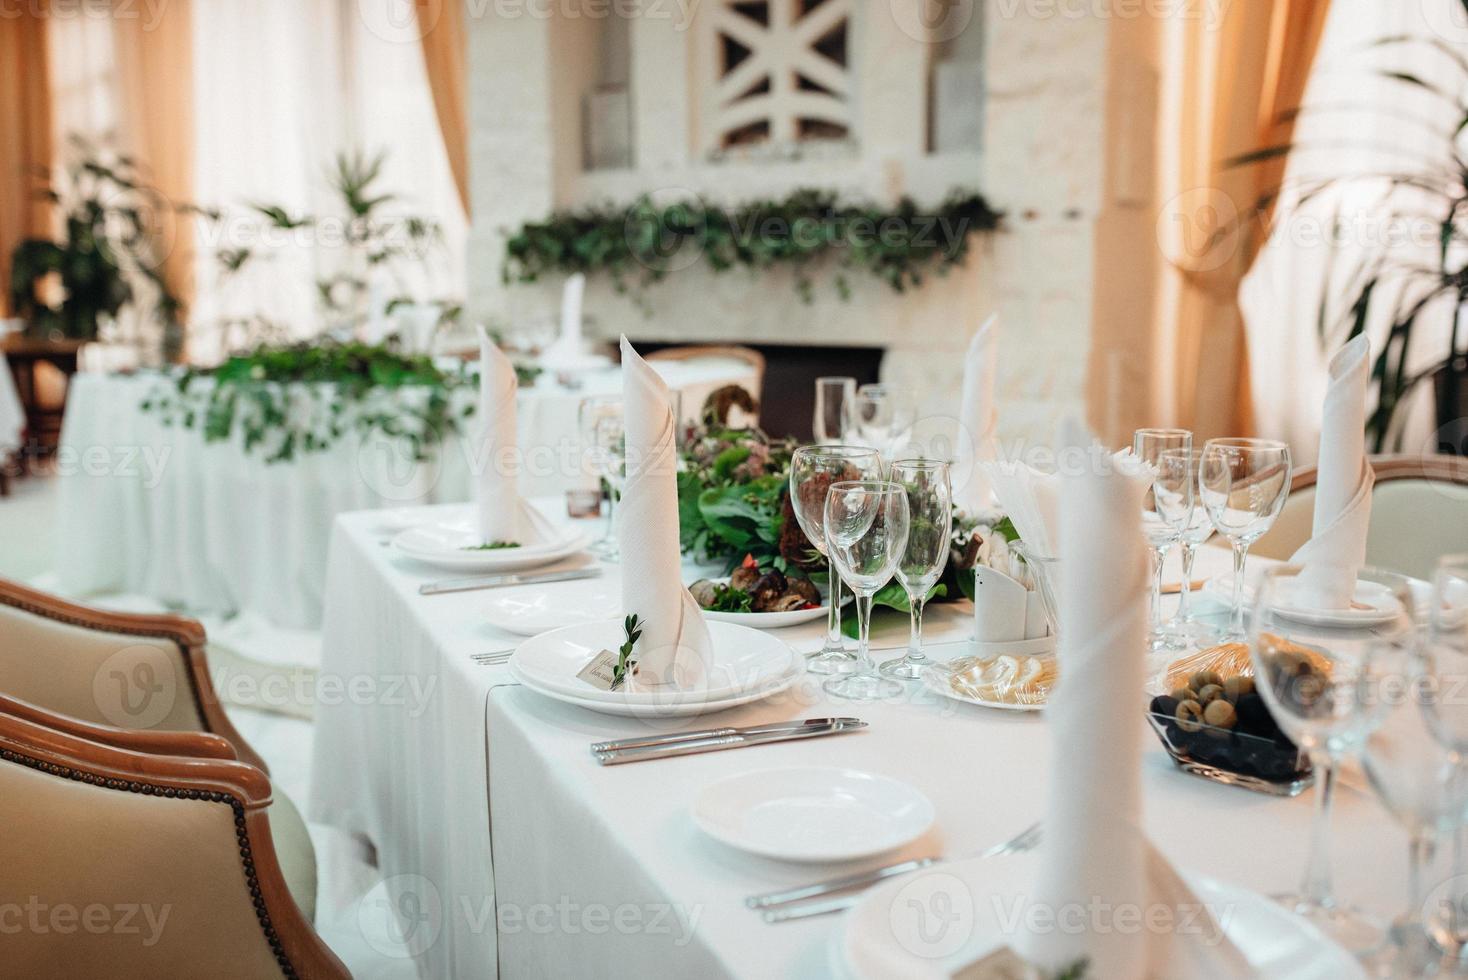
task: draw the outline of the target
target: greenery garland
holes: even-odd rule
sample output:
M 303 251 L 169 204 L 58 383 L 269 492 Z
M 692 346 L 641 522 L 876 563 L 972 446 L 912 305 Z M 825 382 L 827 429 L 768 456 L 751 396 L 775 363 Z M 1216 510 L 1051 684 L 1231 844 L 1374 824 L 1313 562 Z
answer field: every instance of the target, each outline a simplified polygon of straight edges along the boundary
M 465 369 L 443 370 L 429 356 L 402 353 L 394 340 L 376 345 L 353 341 L 322 340 L 283 346 L 261 346 L 248 353 L 235 355 L 213 368 L 188 368 L 142 403 L 143 410 L 159 413 L 164 424 L 201 429 L 205 442 L 227 441 L 238 427 L 242 430 L 244 451 L 263 451 L 268 463 L 290 461 L 299 452 L 322 452 L 350 431 L 364 437 L 373 432 L 407 441 L 419 461 L 446 435 L 459 431 L 459 420 L 474 413 L 474 398 L 454 398 L 456 392 L 474 385 L 476 379 Z M 411 388 L 419 397 L 381 399 Z M 303 411 L 302 399 L 311 400 Z
M 757 273 L 785 263 L 795 271 L 797 291 L 808 302 L 814 294 L 809 268 L 819 260 L 835 259 L 835 287 L 843 300 L 850 295 L 850 273 L 867 273 L 899 292 L 920 285 L 929 271 L 942 275 L 966 260 L 971 234 L 996 230 L 1004 216 L 975 191 L 955 189 L 937 209 L 922 209 L 906 197 L 891 209 L 841 203 L 832 191 L 797 190 L 782 200 L 759 200 L 729 209 L 694 200 L 660 205 L 644 195 L 627 207 L 604 207 L 558 212 L 543 221 L 526 223 L 508 237 L 503 281 L 529 283 L 551 274 L 606 273 L 620 294 L 633 291 L 645 310 L 639 291 L 702 256 L 716 274 L 741 268 Z

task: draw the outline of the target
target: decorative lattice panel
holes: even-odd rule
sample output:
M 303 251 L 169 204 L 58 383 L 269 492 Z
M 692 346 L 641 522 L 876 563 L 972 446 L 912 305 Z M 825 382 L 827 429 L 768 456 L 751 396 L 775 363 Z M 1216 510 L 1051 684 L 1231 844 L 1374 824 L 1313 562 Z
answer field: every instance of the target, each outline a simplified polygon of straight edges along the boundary
M 710 0 L 700 14 L 705 27 L 703 55 L 709 70 L 702 73 L 706 90 L 704 94 L 703 144 L 712 151 L 765 142 L 785 144 L 811 140 L 845 139 L 851 135 L 853 117 L 851 101 L 852 80 L 847 48 L 853 0 Z

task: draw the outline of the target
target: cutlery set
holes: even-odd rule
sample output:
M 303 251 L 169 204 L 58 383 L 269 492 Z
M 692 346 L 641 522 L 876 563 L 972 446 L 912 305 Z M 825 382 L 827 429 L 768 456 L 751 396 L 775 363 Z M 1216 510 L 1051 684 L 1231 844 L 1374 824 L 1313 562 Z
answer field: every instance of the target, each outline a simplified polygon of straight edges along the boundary
M 711 752 L 767 743 L 819 737 L 864 729 L 868 724 L 854 717 L 810 719 L 741 728 L 729 727 L 663 735 L 629 738 L 593 743 L 590 747 L 593 756 L 602 766 Z
M 601 576 L 601 570 L 598 566 L 545 573 L 524 572 L 477 576 L 433 582 L 420 585 L 418 591 L 420 595 L 436 595 L 491 588 L 570 581 Z

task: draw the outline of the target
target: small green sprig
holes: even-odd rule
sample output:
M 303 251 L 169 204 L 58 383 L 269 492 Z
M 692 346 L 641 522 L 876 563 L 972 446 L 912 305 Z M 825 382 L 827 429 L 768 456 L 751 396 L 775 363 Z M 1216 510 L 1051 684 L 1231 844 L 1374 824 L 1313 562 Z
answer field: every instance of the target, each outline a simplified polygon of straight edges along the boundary
M 635 646 L 642 634 L 642 627 L 640 618 L 634 613 L 626 617 L 624 621 L 624 631 L 626 640 L 619 649 L 618 661 L 614 669 L 612 686 L 613 690 L 620 688 L 627 676 L 631 668 L 635 667 L 636 661 L 631 658 Z
M 520 546 L 518 542 L 499 540 L 496 540 L 485 543 L 471 546 L 466 546 L 460 549 L 467 551 L 488 551 L 517 548 Z
M 1089 964 L 1089 960 L 1084 957 L 1064 969 L 1055 976 L 1055 980 L 1083 980 L 1087 976 Z

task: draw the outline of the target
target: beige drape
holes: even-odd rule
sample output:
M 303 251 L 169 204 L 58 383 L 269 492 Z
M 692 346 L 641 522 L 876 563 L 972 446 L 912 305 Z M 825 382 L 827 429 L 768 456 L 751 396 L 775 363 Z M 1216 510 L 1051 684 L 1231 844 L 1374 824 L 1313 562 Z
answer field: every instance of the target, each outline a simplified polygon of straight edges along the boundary
M 467 81 L 464 0 L 421 0 L 417 7 L 428 79 L 450 167 L 466 215 L 469 211 L 468 166 L 467 146 L 468 136 L 466 92 Z
M 0 18 L 0 116 L 6 133 L 0 139 L 0 315 L 10 315 L 10 270 L 12 253 L 19 241 L 31 236 L 50 236 L 52 207 L 37 194 L 44 184 L 36 172 L 51 165 L 52 147 L 45 21 L 38 5 L 21 4 L 9 15 Z
M 193 201 L 193 51 L 191 0 L 171 0 L 154 18 L 118 17 L 111 20 L 118 81 L 119 137 L 143 165 L 150 180 L 166 198 L 174 202 Z M 164 280 L 186 309 L 194 295 L 194 255 L 193 220 L 161 208 L 155 216 Z
M 1323 26 L 1329 0 L 1250 0 L 1219 5 L 1189 4 L 1164 20 L 1138 23 L 1114 38 L 1108 116 L 1111 197 L 1097 222 L 1097 280 L 1088 397 L 1093 423 L 1114 443 L 1128 442 L 1132 427 L 1172 423 L 1193 429 L 1196 439 L 1250 432 L 1247 356 L 1237 296 L 1239 285 L 1267 235 L 1267 217 L 1252 214 L 1257 203 L 1277 187 L 1285 171 L 1283 158 L 1248 167 L 1231 166 L 1230 159 L 1264 147 L 1288 142 L 1293 126 L 1288 110 L 1298 107 Z M 1138 177 L 1137 142 L 1154 146 L 1156 177 Z M 1146 112 L 1154 89 L 1158 107 L 1154 115 Z M 1142 115 L 1153 128 L 1142 134 Z

